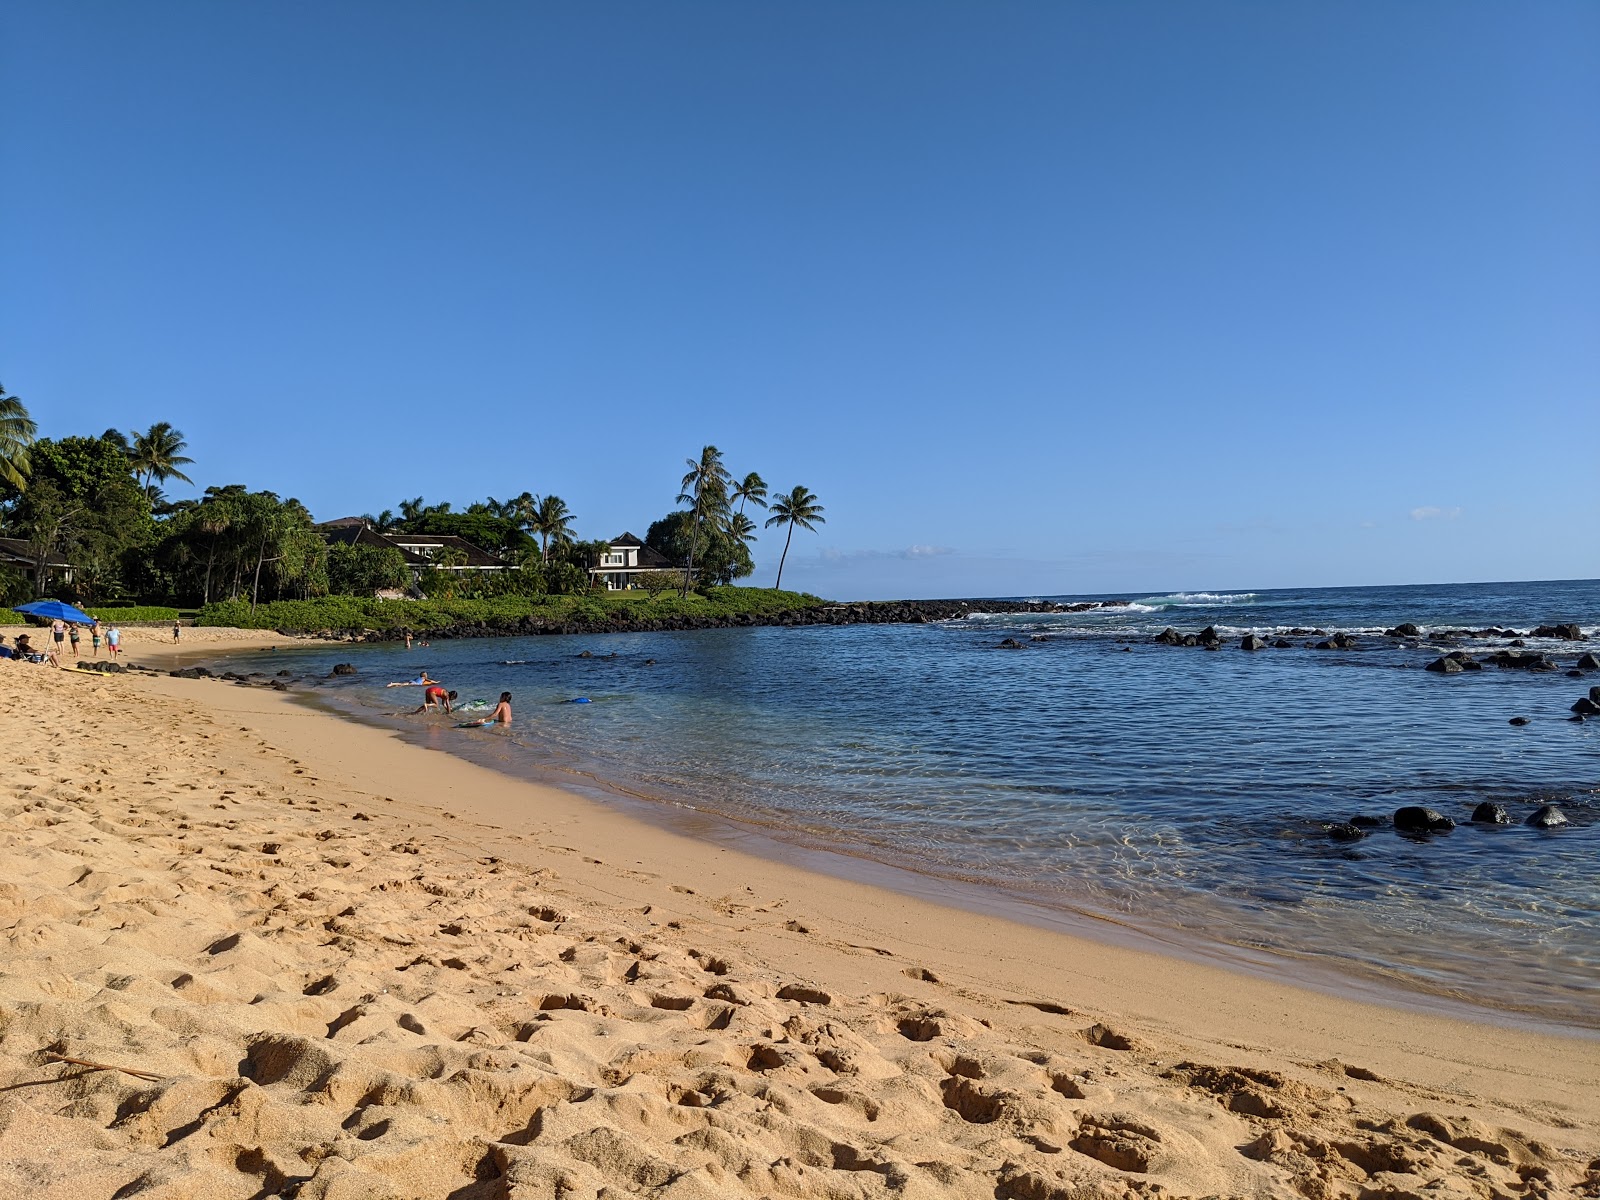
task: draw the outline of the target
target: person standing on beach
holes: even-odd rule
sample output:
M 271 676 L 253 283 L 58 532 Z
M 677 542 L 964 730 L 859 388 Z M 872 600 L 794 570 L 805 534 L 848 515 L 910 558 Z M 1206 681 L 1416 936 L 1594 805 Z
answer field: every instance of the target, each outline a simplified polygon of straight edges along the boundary
M 71 623 L 68 627 L 68 635 L 72 657 L 76 659 L 80 651 L 80 629 L 78 623 Z
M 102 628 L 97 618 L 91 624 L 90 628 L 92 648 L 92 657 L 97 659 L 100 651 Z
M 66 624 L 58 618 L 53 621 L 51 625 L 52 640 L 50 657 L 53 664 L 59 666 L 59 658 L 62 651 L 65 638 Z
M 175 645 L 180 643 L 181 624 L 180 620 L 175 618 L 172 627 L 172 640 Z
M 106 636 L 107 647 L 109 657 L 114 660 L 120 655 L 120 640 L 121 634 L 118 626 L 113 624 L 107 629 Z

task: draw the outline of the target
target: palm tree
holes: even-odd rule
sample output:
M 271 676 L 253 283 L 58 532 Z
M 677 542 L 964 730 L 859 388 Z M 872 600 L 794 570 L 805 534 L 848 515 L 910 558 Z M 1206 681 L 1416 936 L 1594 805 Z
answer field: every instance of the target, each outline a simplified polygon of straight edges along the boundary
M 783 523 L 789 527 L 775 585 L 775 591 L 781 586 L 781 576 L 794 527 L 798 525 L 814 532 L 817 524 L 825 523 L 823 506 L 816 503 L 817 497 L 806 488 L 796 485 L 788 495 L 781 495 L 771 503 L 770 510 L 773 514 L 765 523 L 768 528 Z
M 20 398 L 5 395 L 4 387 L 0 387 L 0 479 L 21 491 L 26 489 L 30 465 L 28 449 L 37 436 L 37 427 Z
M 403 524 L 410 524 L 419 520 L 425 510 L 424 499 L 421 495 L 409 500 L 404 499 L 399 502 L 398 506 L 400 515 L 400 519 Z
M 738 541 L 746 543 L 752 543 L 757 540 L 756 530 L 757 526 L 751 518 L 741 512 L 732 514 L 728 521 L 727 532 Z
M 682 595 L 686 596 L 692 580 L 694 559 L 703 520 L 708 517 L 721 519 L 728 509 L 728 485 L 730 478 L 722 461 L 721 452 L 713 445 L 706 445 L 699 459 L 686 459 L 686 465 L 690 468 L 681 481 L 678 503 L 694 503 L 689 550 L 682 588 Z
M 763 508 L 767 508 L 768 487 L 758 473 L 751 472 L 740 482 L 732 488 L 729 494 L 730 501 L 738 501 L 740 514 L 744 513 L 746 501 Z
M 153 498 L 155 484 L 175 478 L 187 483 L 193 483 L 180 469 L 183 465 L 191 464 L 194 460 L 181 454 L 187 447 L 183 434 L 167 422 L 159 422 L 143 433 L 135 433 L 129 454 L 131 468 L 136 476 L 143 476 L 143 487 L 147 495 Z
M 573 523 L 575 516 L 559 496 L 549 495 L 540 498 L 535 498 L 530 528 L 541 537 L 541 561 L 548 563 L 549 546 L 552 541 L 559 542 L 570 541 L 574 535 Z

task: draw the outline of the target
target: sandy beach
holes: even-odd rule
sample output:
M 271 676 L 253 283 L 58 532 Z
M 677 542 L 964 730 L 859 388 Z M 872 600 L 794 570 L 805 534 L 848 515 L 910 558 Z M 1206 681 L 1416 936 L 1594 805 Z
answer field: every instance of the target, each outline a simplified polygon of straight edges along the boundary
M 83 674 L 1 663 L 13 693 L 0 880 L 7 953 L 0 969 L 0 1194 L 66 1200 L 296 1196 L 299 1200 L 940 1196 L 1056 1200 L 1133 1196 L 1436 1197 L 1600 1196 L 1600 1042 L 1365 1003 L 972 913 L 739 852 L 721 841 L 672 832 L 579 796 L 525 783 L 308 708 L 277 692 L 201 680 Z M 152 662 L 290 640 L 271 634 L 186 629 L 179 648 L 132 630 L 125 659 Z

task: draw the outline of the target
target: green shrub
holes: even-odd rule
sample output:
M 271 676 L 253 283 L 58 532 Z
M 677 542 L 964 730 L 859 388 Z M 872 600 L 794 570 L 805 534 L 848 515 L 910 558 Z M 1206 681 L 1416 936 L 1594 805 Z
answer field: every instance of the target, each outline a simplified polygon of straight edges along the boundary
M 813 595 L 768 589 L 720 587 L 682 597 L 672 594 L 649 599 L 640 591 L 589 594 L 578 596 L 503 596 L 479 599 L 382 600 L 350 596 L 330 596 L 309 600 L 285 600 L 262 604 L 252 614 L 248 602 L 235 600 L 212 603 L 198 612 L 196 625 L 269 629 L 288 634 L 298 633 L 379 631 L 384 633 L 441 631 L 469 623 L 512 632 L 527 617 L 535 615 L 544 620 L 604 626 L 617 619 L 650 620 L 681 616 L 775 615 L 824 603 Z
M 177 608 L 160 606 L 142 606 L 130 604 L 121 606 L 107 605 L 97 605 L 84 610 L 104 623 L 112 621 L 121 623 L 162 622 L 169 623 L 177 619 L 179 615 Z

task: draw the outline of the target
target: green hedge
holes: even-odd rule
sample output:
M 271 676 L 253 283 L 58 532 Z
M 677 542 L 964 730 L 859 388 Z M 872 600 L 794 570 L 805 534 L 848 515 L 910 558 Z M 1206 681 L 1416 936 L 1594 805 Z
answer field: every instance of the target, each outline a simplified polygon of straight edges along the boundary
M 444 630 L 457 625 L 485 625 L 492 629 L 512 630 L 526 617 L 535 616 L 552 621 L 602 625 L 614 619 L 636 621 L 678 616 L 772 615 L 825 603 L 809 594 L 753 588 L 723 587 L 683 597 L 665 594 L 652 601 L 646 592 L 593 593 L 583 596 L 496 597 L 491 599 L 442 601 L 382 600 L 362 597 L 332 596 L 302 601 L 278 601 L 262 604 L 252 613 L 246 601 L 227 601 L 206 605 L 198 614 L 195 625 L 267 629 L 287 634 L 335 631 L 423 632 Z
M 116 622 L 122 624 L 171 622 L 179 617 L 177 608 L 158 606 L 101 607 L 91 607 L 84 610 L 91 616 L 98 618 L 103 623 Z M 29 617 L 7 610 L 0 611 L 0 625 L 22 625 L 28 623 Z

